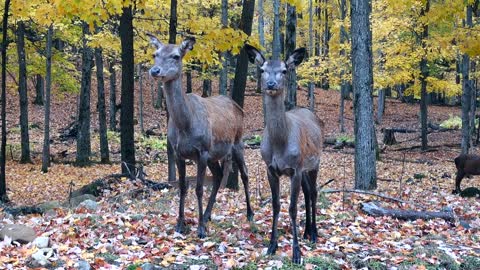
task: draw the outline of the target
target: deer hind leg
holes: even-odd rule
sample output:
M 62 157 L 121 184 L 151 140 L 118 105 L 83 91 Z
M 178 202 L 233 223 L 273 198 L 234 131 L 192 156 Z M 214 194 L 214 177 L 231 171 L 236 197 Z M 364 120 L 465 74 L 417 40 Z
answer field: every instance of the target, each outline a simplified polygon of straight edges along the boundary
M 232 156 L 240 171 L 242 182 L 244 187 L 247 207 L 247 218 L 249 221 L 253 221 L 254 212 L 253 211 L 251 207 L 250 201 L 249 188 L 248 171 L 245 162 L 243 145 L 242 143 L 238 143 L 233 146 L 232 151 Z
M 213 184 L 212 189 L 208 203 L 207 207 L 204 214 L 204 222 L 207 223 L 210 218 L 213 206 L 216 200 L 217 193 L 219 189 L 223 176 L 223 174 L 221 166 L 220 166 L 218 161 L 208 161 L 207 164 L 212 174 L 213 178 Z
M 311 213 L 310 200 L 311 202 L 310 195 L 310 189 L 309 185 L 308 174 L 303 172 L 302 177 L 302 185 L 301 183 L 303 193 L 304 195 L 305 203 L 306 215 L 305 228 L 303 236 L 304 239 L 308 239 L 311 234 Z
M 317 234 L 316 215 L 316 206 L 318 193 L 317 188 L 317 183 L 316 181 L 318 173 L 318 169 L 308 172 L 308 177 L 310 192 L 310 194 L 309 199 L 310 197 L 311 214 L 310 241 L 314 244 L 317 240 L 318 232 Z
M 185 228 L 184 211 L 185 200 L 188 190 L 188 184 L 185 177 L 186 175 L 186 167 L 185 160 L 181 160 L 177 156 L 176 161 L 179 174 L 179 189 L 180 197 L 179 210 L 179 214 L 175 231 L 179 233 L 183 233 L 185 232 Z
M 461 171 L 457 170 L 457 174 L 455 182 L 455 190 L 451 193 L 456 194 L 457 194 L 461 192 L 461 190 L 460 185 L 463 178 L 465 177 L 465 173 Z
M 195 192 L 196 192 L 198 207 L 198 227 L 197 234 L 200 239 L 206 237 L 206 228 L 203 216 L 203 206 L 202 202 L 203 194 L 203 185 L 207 166 L 208 152 L 201 152 L 197 161 L 197 180 Z
M 302 174 L 296 169 L 291 179 L 291 189 L 290 200 L 289 213 L 291 221 L 291 226 L 293 237 L 292 254 L 293 252 L 292 262 L 296 264 L 301 264 L 301 253 L 298 241 L 298 234 L 296 218 L 297 218 L 297 205 L 299 193 L 301 187 L 302 179 Z

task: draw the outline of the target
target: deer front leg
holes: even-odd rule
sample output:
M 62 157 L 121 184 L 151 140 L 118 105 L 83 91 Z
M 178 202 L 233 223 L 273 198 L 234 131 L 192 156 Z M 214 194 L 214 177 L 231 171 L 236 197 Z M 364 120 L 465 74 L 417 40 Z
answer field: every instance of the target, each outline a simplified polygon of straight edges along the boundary
M 213 184 L 211 193 L 207 207 L 204 214 L 204 223 L 207 223 L 210 218 L 213 206 L 216 200 L 216 198 L 222 179 L 223 175 L 222 173 L 222 169 L 217 161 L 213 162 L 208 161 L 210 162 L 207 162 L 209 168 L 213 176 Z
M 451 193 L 453 194 L 457 194 L 461 192 L 461 187 L 460 189 L 461 182 L 465 175 L 466 174 L 461 171 L 458 171 L 457 174 L 455 182 L 455 190 Z
M 268 255 L 272 255 L 276 252 L 278 245 L 278 237 L 277 226 L 280 209 L 280 201 L 279 178 L 273 170 L 272 168 L 268 168 L 268 176 L 269 184 L 271 189 L 272 197 L 272 204 L 273 212 L 272 229 L 270 243 L 267 252 Z
M 196 192 L 198 207 L 198 229 L 197 234 L 200 239 L 206 237 L 206 231 L 205 224 L 203 216 L 203 207 L 202 203 L 203 191 L 203 185 L 207 164 L 208 152 L 201 152 L 198 159 L 197 164 L 197 180 L 195 192 Z
M 188 190 L 188 183 L 187 183 L 185 178 L 186 172 L 186 167 L 185 160 L 180 160 L 177 156 L 176 161 L 179 174 L 179 187 L 180 197 L 179 210 L 179 214 L 175 231 L 179 233 L 184 233 L 185 231 L 184 209 L 185 202 L 185 198 L 187 194 Z
M 297 264 L 301 264 L 301 254 L 298 242 L 298 236 L 296 219 L 297 215 L 297 203 L 300 189 L 302 181 L 302 173 L 297 170 L 296 169 L 291 179 L 291 191 L 290 202 L 289 213 L 291 220 L 292 231 L 293 237 L 293 242 L 292 251 L 293 253 L 292 262 Z

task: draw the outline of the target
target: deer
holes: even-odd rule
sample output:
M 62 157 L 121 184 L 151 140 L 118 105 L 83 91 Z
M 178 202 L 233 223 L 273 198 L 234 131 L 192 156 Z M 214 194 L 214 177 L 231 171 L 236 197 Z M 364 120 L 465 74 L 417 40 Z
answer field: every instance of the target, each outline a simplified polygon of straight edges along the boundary
M 191 50 L 196 42 L 195 38 L 185 38 L 180 45 L 162 43 L 154 35 L 148 34 L 150 42 L 156 49 L 153 55 L 154 63 L 149 72 L 152 77 L 163 82 L 168 112 L 170 116 L 167 126 L 167 137 L 174 149 L 179 178 L 179 192 L 180 196 L 178 217 L 175 229 L 178 233 L 185 233 L 185 216 L 184 212 L 185 200 L 188 190 L 188 184 L 186 180 L 186 159 L 194 161 L 197 166 L 196 186 L 195 191 L 198 203 L 198 225 L 197 234 L 200 239 L 206 237 L 206 224 L 210 218 L 212 210 L 223 176 L 226 172 L 230 159 L 238 165 L 245 193 L 248 220 L 252 222 L 254 213 L 251 207 L 248 182 L 248 173 L 244 157 L 244 148 L 242 139 L 243 133 L 243 122 L 244 114 L 242 108 L 227 96 L 218 96 L 203 98 L 195 94 L 185 94 L 182 90 L 182 59 Z M 204 180 L 207 166 L 210 170 L 213 177 L 212 190 L 204 213 L 202 202 Z
M 264 131 L 260 149 L 262 158 L 266 165 L 268 180 L 270 186 L 272 198 L 273 218 L 271 236 L 267 254 L 272 256 L 278 248 L 278 236 L 277 227 L 280 208 L 280 195 L 279 178 L 284 175 L 290 177 L 291 186 L 289 212 L 293 237 L 293 252 L 292 261 L 297 264 L 301 263 L 301 253 L 298 241 L 296 220 L 297 214 L 297 202 L 301 186 L 305 199 L 306 216 L 305 231 L 303 237 L 315 243 L 317 239 L 316 214 L 317 189 L 316 180 L 318 174 L 323 143 L 323 123 L 314 113 L 304 108 L 297 108 L 287 112 L 285 105 L 286 78 L 287 70 L 297 67 L 304 59 L 306 52 L 305 48 L 296 49 L 285 61 L 275 60 L 266 60 L 260 51 L 247 43 L 245 46 L 250 62 L 258 65 L 261 73 L 261 87 L 265 101 L 266 127 Z
M 455 194 L 459 193 L 462 191 L 460 187 L 462 179 L 466 176 L 473 175 L 480 175 L 480 156 L 472 154 L 461 154 L 454 159 L 455 164 L 457 171 L 455 183 L 455 188 L 452 193 Z

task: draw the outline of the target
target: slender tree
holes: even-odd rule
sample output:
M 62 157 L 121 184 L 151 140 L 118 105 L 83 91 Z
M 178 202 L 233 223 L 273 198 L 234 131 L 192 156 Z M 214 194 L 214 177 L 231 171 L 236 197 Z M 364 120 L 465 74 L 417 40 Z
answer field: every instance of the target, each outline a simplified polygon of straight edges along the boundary
M 344 117 L 346 92 L 348 96 L 348 82 L 344 79 L 345 75 L 345 71 L 343 68 L 340 73 L 341 81 L 341 87 L 339 113 L 339 118 L 340 132 L 345 132 Z M 346 0 L 340 0 L 340 18 L 342 22 L 340 29 L 340 42 L 342 45 L 346 43 L 348 38 L 344 24 L 345 24 L 347 9 Z M 341 57 L 346 55 L 345 49 L 343 47 L 340 51 L 340 55 Z
M 1 100 L 2 104 L 1 109 L 2 124 L 1 131 L 1 139 L 0 162 L 0 202 L 8 202 L 7 190 L 6 185 L 6 144 L 7 140 L 6 121 L 6 66 L 7 59 L 6 54 L 8 43 L 7 37 L 8 29 L 8 18 L 9 14 L 10 0 L 5 0 L 3 19 L 2 30 L 2 45 L 1 49 L 2 67 L 2 81 Z
M 228 75 L 228 52 L 222 52 L 222 69 L 220 70 L 219 83 L 219 93 L 222 95 L 227 95 Z M 222 27 L 228 27 L 228 0 L 222 0 L 221 3 L 221 21 Z
M 264 6 L 264 0 L 258 0 L 257 10 L 258 18 L 258 32 L 260 45 L 265 48 L 265 42 L 264 23 L 265 25 L 264 18 L 264 9 L 263 4 Z M 257 65 L 256 69 L 257 73 L 257 87 L 256 91 L 257 93 L 261 93 L 261 69 Z
M 97 105 L 99 126 L 100 144 L 101 163 L 109 163 L 109 150 L 107 134 L 107 121 L 105 99 L 105 87 L 104 78 L 103 57 L 103 53 L 101 48 L 96 48 L 95 51 L 96 76 L 97 78 Z
M 77 149 L 76 156 L 76 165 L 83 166 L 90 164 L 91 146 L 91 137 L 90 130 L 91 110 L 90 106 L 91 92 L 91 80 L 94 55 L 93 49 L 88 46 L 86 37 L 89 33 L 89 27 L 87 23 L 83 23 L 83 38 L 82 61 L 82 68 L 81 83 L 79 104 L 78 117 Z
M 280 32 L 281 34 L 280 27 L 280 0 L 273 0 L 273 10 L 274 16 L 273 27 L 273 31 L 272 52 L 272 59 L 277 60 L 281 59 L 280 58 L 281 53 L 281 49 Z
M 21 140 L 21 156 L 20 163 L 31 163 L 30 148 L 29 134 L 28 113 L 28 105 L 27 82 L 27 70 L 26 66 L 25 43 L 25 25 L 23 21 L 19 21 L 17 24 L 17 49 L 18 59 L 19 73 L 18 86 L 19 94 L 20 116 Z
M 35 98 L 33 102 L 33 104 L 41 106 L 45 105 L 44 104 L 44 78 L 39 74 L 38 73 L 35 77 L 35 94 L 36 92 Z
M 144 127 L 144 118 L 143 95 L 143 82 L 142 69 L 142 65 L 140 64 L 138 64 L 138 74 L 139 94 L 139 121 L 140 129 L 142 134 L 145 134 Z
M 109 112 L 110 110 L 109 119 L 109 128 L 111 131 L 115 131 L 117 122 L 116 119 L 116 111 L 117 113 L 116 106 L 116 73 L 114 61 L 111 61 L 109 66 L 110 80 L 109 78 L 110 83 L 109 100 Z
M 51 89 L 51 85 L 52 77 L 51 79 L 52 51 L 53 27 L 53 23 L 48 27 L 46 45 L 46 50 L 45 55 L 46 59 L 45 94 L 45 104 L 44 127 L 44 137 L 42 159 L 42 172 L 46 173 L 50 164 L 50 121 Z
M 285 30 L 286 36 L 285 49 L 286 59 L 292 54 L 296 47 L 296 26 L 297 22 L 296 9 L 294 5 L 287 4 L 287 8 L 286 31 Z M 296 72 L 294 68 L 290 68 L 292 69 L 288 69 L 287 80 L 287 92 L 285 102 L 285 106 L 287 111 L 293 109 L 296 105 L 297 98 L 296 91 L 297 86 L 296 79 Z
M 427 99 L 427 78 L 429 75 L 429 71 L 427 63 L 427 40 L 429 33 L 428 24 L 429 23 L 425 22 L 422 27 L 423 29 L 421 35 L 421 45 L 424 52 L 420 62 L 420 76 L 421 92 L 420 109 L 421 131 L 421 144 L 422 150 L 427 150 L 428 146 L 427 129 L 428 112 Z M 429 12 L 430 6 L 430 0 L 427 0 L 425 5 L 420 14 L 422 18 Z
M 373 104 L 372 89 L 373 83 L 372 50 L 372 35 L 370 25 L 371 1 L 357 0 L 351 0 L 351 21 L 352 43 L 352 62 L 353 72 L 354 106 L 355 118 L 354 122 L 355 142 L 355 188 L 368 190 L 376 188 L 376 167 L 375 152 L 376 148 L 373 115 Z
M 134 35 L 133 26 L 133 12 L 131 5 L 123 8 L 121 17 L 119 30 L 121 43 L 121 57 L 122 73 L 121 96 L 121 113 L 120 118 L 121 140 L 121 149 L 122 173 L 129 173 L 132 178 L 134 177 L 135 159 L 134 132 L 134 46 L 133 39 Z
M 314 51 L 314 42 L 313 21 L 313 1 L 309 0 L 309 9 L 308 7 L 309 15 L 309 25 L 308 29 L 309 45 L 309 49 L 308 51 L 310 55 L 313 55 Z M 309 81 L 308 84 L 309 107 L 310 111 L 315 111 L 315 94 L 314 96 L 315 85 L 313 81 Z
M 468 154 L 471 146 L 472 125 L 470 119 L 472 107 L 472 87 L 473 82 L 470 79 L 470 58 L 468 54 L 464 53 L 462 57 L 462 86 L 463 90 L 461 99 L 462 109 L 462 131 L 461 150 L 462 154 Z M 467 5 L 465 26 L 469 28 L 473 26 L 472 17 L 472 5 Z

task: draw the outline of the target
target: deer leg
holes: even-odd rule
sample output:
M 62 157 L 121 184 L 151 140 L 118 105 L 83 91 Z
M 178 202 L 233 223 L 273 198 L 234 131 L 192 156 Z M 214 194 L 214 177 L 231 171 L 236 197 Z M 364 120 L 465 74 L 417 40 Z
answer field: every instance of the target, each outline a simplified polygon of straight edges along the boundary
M 214 204 L 216 200 L 216 196 L 220 186 L 223 176 L 222 169 L 218 162 L 217 161 L 213 162 L 208 161 L 210 162 L 207 162 L 208 167 L 212 173 L 213 177 L 213 184 L 212 189 L 208 203 L 207 207 L 204 214 L 204 222 L 207 223 L 210 218 L 212 209 Z
M 304 239 L 308 239 L 308 236 L 311 236 L 311 229 L 310 200 L 310 190 L 308 180 L 309 182 L 307 173 L 303 173 L 302 176 L 302 181 L 301 186 L 302 184 L 302 190 L 304 195 L 305 203 L 306 215 L 305 228 L 303 236 Z
M 179 233 L 184 233 L 185 231 L 184 212 L 185 198 L 187 194 L 188 190 L 188 184 L 185 177 L 186 175 L 186 167 L 185 160 L 182 160 L 177 157 L 176 160 L 179 176 L 179 187 L 180 197 L 179 210 L 179 214 L 175 231 Z
M 198 207 L 198 227 L 197 234 L 200 239 L 206 237 L 206 231 L 205 224 L 203 216 L 203 206 L 202 202 L 203 196 L 203 185 L 207 164 L 208 152 L 201 152 L 199 157 L 197 161 L 197 180 L 195 192 L 197 197 Z
M 291 179 L 291 192 L 290 199 L 289 214 L 291 219 L 291 223 L 293 238 L 292 252 L 293 252 L 292 262 L 297 264 L 301 264 L 301 253 L 298 241 L 298 234 L 296 218 L 297 218 L 297 203 L 300 189 L 302 181 L 302 174 L 296 169 Z
M 278 237 L 277 226 L 280 209 L 280 197 L 279 182 L 279 178 L 273 170 L 272 168 L 268 168 L 268 179 L 271 190 L 272 196 L 273 219 L 272 224 L 272 229 L 270 243 L 267 252 L 268 255 L 272 255 L 276 252 L 278 245 Z
M 253 221 L 254 212 L 252 210 L 250 202 L 248 178 L 248 171 L 245 162 L 243 149 L 243 145 L 240 143 L 233 146 L 232 152 L 234 160 L 236 163 L 240 171 L 242 181 L 244 188 L 246 200 L 247 208 L 247 218 L 249 221 Z
M 312 210 L 311 209 L 311 213 L 310 242 L 315 243 L 317 239 L 318 233 L 317 234 L 316 217 L 316 207 L 318 191 L 317 190 L 317 183 L 316 181 L 318 173 L 318 169 L 311 171 L 308 173 L 309 177 L 308 176 L 310 191 L 310 203 Z
M 457 174 L 455 182 L 455 190 L 451 193 L 456 194 L 457 194 L 461 192 L 461 190 L 460 186 L 461 182 L 465 175 L 465 173 L 461 171 L 457 171 Z

